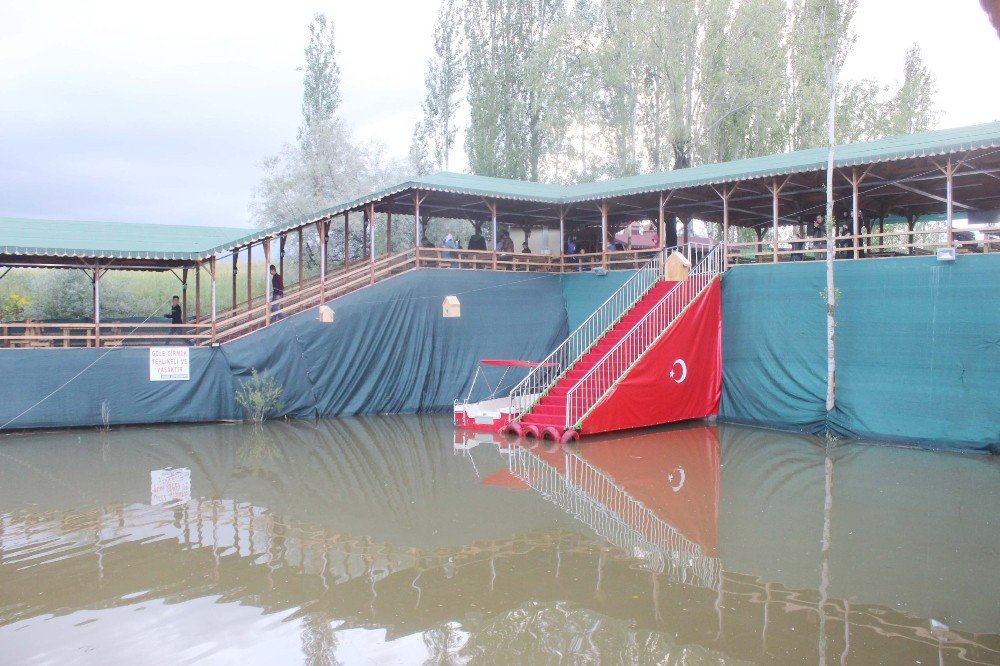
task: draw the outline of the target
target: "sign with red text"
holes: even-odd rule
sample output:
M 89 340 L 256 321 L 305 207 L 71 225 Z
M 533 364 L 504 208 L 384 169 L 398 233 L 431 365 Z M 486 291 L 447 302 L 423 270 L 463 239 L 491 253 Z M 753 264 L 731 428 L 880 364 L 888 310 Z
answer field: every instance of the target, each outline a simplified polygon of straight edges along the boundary
M 188 502 L 191 498 L 191 468 L 181 468 L 169 469 L 150 471 L 150 505 L 164 504 L 172 502 Z
M 149 381 L 186 381 L 190 379 L 190 366 L 189 347 L 151 347 L 149 351 Z

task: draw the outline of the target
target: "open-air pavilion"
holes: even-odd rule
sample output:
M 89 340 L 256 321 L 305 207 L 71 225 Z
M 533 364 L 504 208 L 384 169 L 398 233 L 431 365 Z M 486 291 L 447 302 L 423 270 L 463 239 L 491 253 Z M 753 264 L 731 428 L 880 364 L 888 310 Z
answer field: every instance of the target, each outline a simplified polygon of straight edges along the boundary
M 285 294 L 278 304 L 283 315 L 304 311 L 357 289 L 409 270 L 441 268 L 566 272 L 599 267 L 609 270 L 635 270 L 659 250 L 619 249 L 610 246 L 615 233 L 638 221 L 653 224 L 660 248 L 687 242 L 693 219 L 715 225 L 717 240 L 725 245 L 726 263 L 775 263 L 823 257 L 829 239 L 809 237 L 806 226 L 826 209 L 827 149 L 808 150 L 586 184 L 552 185 L 445 172 L 408 181 L 303 218 L 260 230 L 191 226 L 47 221 L 0 218 L 0 274 L 15 268 L 57 268 L 85 270 L 93 281 L 94 317 L 88 322 L 15 322 L 0 325 L 0 346 L 92 346 L 160 344 L 180 339 L 201 345 L 221 343 L 272 323 L 268 273 L 253 270 L 255 256 L 277 265 L 285 280 Z M 840 230 L 833 238 L 840 260 L 933 253 L 946 245 L 964 252 L 1000 252 L 1000 122 L 916 134 L 836 147 L 832 191 Z M 101 322 L 99 283 L 108 270 L 173 271 L 181 286 L 185 324 Z M 423 246 L 428 222 L 432 219 L 466 220 L 490 240 L 486 251 Z M 554 252 L 528 255 L 501 251 L 496 241 L 502 228 L 542 229 L 559 240 Z M 305 254 L 311 238 L 318 255 L 318 271 L 306 271 Z M 218 289 L 232 289 L 232 308 L 218 308 Z M 582 251 L 568 257 L 565 240 L 573 235 Z M 237 302 L 237 280 L 246 280 L 246 301 Z M 917 230 L 918 221 L 940 220 L 935 229 Z M 964 215 L 971 225 L 956 232 L 955 219 Z M 231 283 L 220 273 L 220 262 L 232 267 Z M 906 222 L 906 229 L 886 229 L 887 221 Z M 210 284 L 208 303 L 202 297 L 202 280 Z M 195 298 L 186 296 L 193 275 Z M 754 236 L 740 238 L 739 230 L 750 230 Z

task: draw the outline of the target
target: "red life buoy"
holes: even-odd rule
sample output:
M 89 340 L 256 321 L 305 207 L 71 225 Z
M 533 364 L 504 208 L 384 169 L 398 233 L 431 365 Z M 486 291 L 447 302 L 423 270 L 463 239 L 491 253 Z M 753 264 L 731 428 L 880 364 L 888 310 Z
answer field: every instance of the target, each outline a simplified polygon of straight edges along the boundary
M 537 439 L 541 438 L 538 426 L 534 424 L 529 424 L 523 428 L 523 432 L 525 437 L 529 437 Z
M 559 430 L 554 426 L 548 426 L 543 429 L 542 434 L 542 439 L 550 440 L 557 443 L 561 441 L 561 434 Z

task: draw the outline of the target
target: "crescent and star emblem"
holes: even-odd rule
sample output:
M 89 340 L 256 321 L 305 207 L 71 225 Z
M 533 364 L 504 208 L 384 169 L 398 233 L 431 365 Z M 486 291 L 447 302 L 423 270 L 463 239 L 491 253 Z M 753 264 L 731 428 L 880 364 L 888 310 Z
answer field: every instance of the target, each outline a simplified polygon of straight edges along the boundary
M 673 364 L 670 371 L 669 376 L 672 380 L 679 384 L 685 381 L 688 372 L 686 364 L 683 359 L 677 359 Z
M 675 493 L 680 491 L 684 484 L 686 479 L 686 475 L 685 470 L 681 467 L 676 467 L 667 477 L 671 488 Z

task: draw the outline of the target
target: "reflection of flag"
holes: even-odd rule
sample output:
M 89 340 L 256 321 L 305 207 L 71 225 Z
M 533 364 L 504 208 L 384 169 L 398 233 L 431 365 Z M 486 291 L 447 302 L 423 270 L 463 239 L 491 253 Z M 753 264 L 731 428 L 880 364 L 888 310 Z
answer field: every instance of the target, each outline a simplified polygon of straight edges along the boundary
M 718 509 L 720 493 L 720 458 L 717 430 L 708 426 L 682 430 L 651 433 L 584 444 L 580 453 L 586 461 L 612 478 L 615 484 L 689 539 L 699 544 L 707 555 L 715 555 L 718 544 Z
M 529 488 L 528 484 L 515 476 L 507 469 L 503 469 L 487 476 L 480 481 L 481 485 L 497 487 L 513 490 L 521 490 Z

